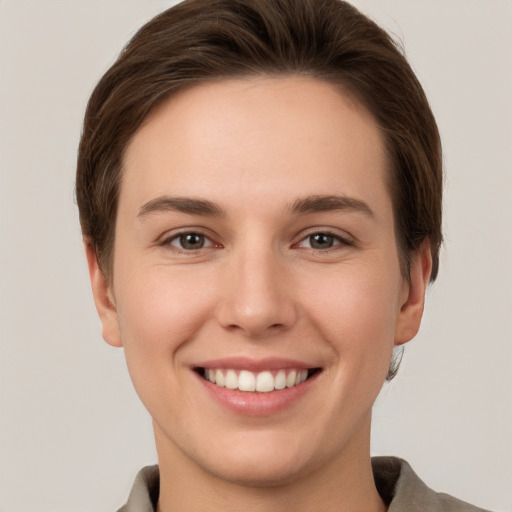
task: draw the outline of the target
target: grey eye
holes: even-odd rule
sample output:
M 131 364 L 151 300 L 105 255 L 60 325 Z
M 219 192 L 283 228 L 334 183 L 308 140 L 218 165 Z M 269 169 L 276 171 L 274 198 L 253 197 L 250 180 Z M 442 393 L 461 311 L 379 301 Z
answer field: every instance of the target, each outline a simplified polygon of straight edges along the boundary
M 204 247 L 206 241 L 205 236 L 197 233 L 188 233 L 186 234 L 180 235 L 178 239 L 180 247 L 186 250 L 195 250 L 200 249 Z
M 164 245 L 169 245 L 181 250 L 188 251 L 200 250 L 201 249 L 213 246 L 213 242 L 206 236 L 201 233 L 190 232 L 186 233 L 183 233 L 170 238 L 164 242 Z
M 310 235 L 307 239 L 311 248 L 316 249 L 327 249 L 332 248 L 336 241 L 336 238 L 332 235 L 325 233 L 317 233 L 313 235 Z

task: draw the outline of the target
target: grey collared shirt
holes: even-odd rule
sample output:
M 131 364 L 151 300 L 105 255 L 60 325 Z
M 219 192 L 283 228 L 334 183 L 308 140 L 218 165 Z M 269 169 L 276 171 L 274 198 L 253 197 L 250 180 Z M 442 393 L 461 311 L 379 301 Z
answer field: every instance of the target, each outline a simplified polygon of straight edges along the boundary
M 408 463 L 401 459 L 393 457 L 373 457 L 372 464 L 375 481 L 378 490 L 383 499 L 389 507 L 387 512 L 426 512 L 490 512 L 459 500 L 447 494 L 434 492 L 416 475 Z M 117 512 L 155 512 L 159 489 L 159 475 L 158 466 L 149 466 L 144 468 L 138 473 L 126 504 Z

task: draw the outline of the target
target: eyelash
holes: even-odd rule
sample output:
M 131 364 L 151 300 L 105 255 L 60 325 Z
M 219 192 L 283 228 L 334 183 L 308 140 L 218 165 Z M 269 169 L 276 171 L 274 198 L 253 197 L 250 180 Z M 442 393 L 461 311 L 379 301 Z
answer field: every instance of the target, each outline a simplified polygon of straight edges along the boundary
M 166 238 L 159 244 L 163 246 L 171 248 L 175 251 L 179 253 L 186 254 L 196 254 L 203 249 L 209 249 L 214 248 L 221 247 L 220 244 L 215 243 L 210 237 L 203 233 L 199 231 L 190 230 L 188 231 L 183 231 Z M 196 249 L 192 248 L 193 249 L 183 247 L 183 243 L 186 237 L 191 237 L 189 236 L 194 236 L 202 238 L 203 242 L 209 245 L 204 246 L 204 245 Z M 172 244 L 177 241 L 179 245 Z
M 331 238 L 333 244 L 329 247 L 321 249 L 315 248 L 310 246 L 304 249 L 310 249 L 318 253 L 324 253 L 339 250 L 345 247 L 350 247 L 355 245 L 354 241 L 337 233 L 333 233 L 332 231 L 328 230 L 323 230 L 319 230 L 311 231 L 306 236 L 302 237 L 300 241 L 293 246 L 301 248 L 301 244 L 302 244 L 308 240 L 310 240 L 310 244 L 312 238 L 316 236 L 321 236 Z
M 350 247 L 355 245 L 354 241 L 328 230 L 316 230 L 310 232 L 301 238 L 300 241 L 292 245 L 293 248 L 309 249 L 317 253 L 324 253 L 339 250 L 345 247 Z M 204 249 L 221 248 L 221 244 L 216 243 L 207 235 L 199 231 L 190 230 L 177 233 L 163 240 L 160 244 L 162 246 L 172 248 L 173 251 L 184 254 L 196 254 Z M 310 240 L 316 236 L 327 237 L 331 239 L 332 245 L 326 248 L 304 247 L 301 245 L 306 241 Z M 191 236 L 200 237 L 205 244 L 196 249 L 183 247 L 183 243 L 185 242 L 185 238 Z

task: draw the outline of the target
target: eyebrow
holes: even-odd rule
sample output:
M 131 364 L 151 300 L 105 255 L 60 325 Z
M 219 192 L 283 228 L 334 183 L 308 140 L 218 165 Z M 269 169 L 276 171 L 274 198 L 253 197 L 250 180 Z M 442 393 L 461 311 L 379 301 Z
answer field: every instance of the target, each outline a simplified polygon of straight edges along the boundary
M 171 211 L 194 215 L 216 217 L 221 217 L 225 216 L 225 212 L 216 204 L 208 200 L 189 197 L 182 197 L 160 196 L 145 203 L 139 210 L 138 217 L 143 218 L 155 213 L 163 213 Z M 344 210 L 349 210 L 358 211 L 374 218 L 373 212 L 366 202 L 352 197 L 336 195 L 315 195 L 298 199 L 291 204 L 289 211 L 294 215 Z
M 374 214 L 368 204 L 362 200 L 342 195 L 316 195 L 298 199 L 291 205 L 290 210 L 293 214 L 304 214 L 326 212 L 330 211 L 349 210 L 360 212 L 370 217 L 374 217 Z
M 182 197 L 160 196 L 145 203 L 139 210 L 138 217 L 143 218 L 154 213 L 163 213 L 173 211 L 182 213 L 202 216 L 221 217 L 225 215 L 224 211 L 216 204 L 208 200 L 188 197 Z

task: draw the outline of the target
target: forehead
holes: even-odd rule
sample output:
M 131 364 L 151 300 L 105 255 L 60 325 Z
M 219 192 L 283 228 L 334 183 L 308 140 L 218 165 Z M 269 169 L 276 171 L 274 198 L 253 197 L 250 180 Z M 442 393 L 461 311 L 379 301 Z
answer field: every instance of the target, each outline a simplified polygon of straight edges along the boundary
M 121 188 L 120 206 L 129 202 L 135 207 L 164 193 L 210 197 L 215 194 L 221 200 L 244 196 L 248 199 L 277 191 L 287 192 L 291 201 L 309 189 L 310 194 L 337 193 L 356 197 L 368 195 L 370 187 L 380 191 L 381 198 L 385 188 L 387 163 L 382 134 L 368 111 L 355 99 L 329 83 L 302 77 L 257 77 L 202 84 L 180 91 L 153 112 L 134 136 L 125 153 L 123 181 Z

